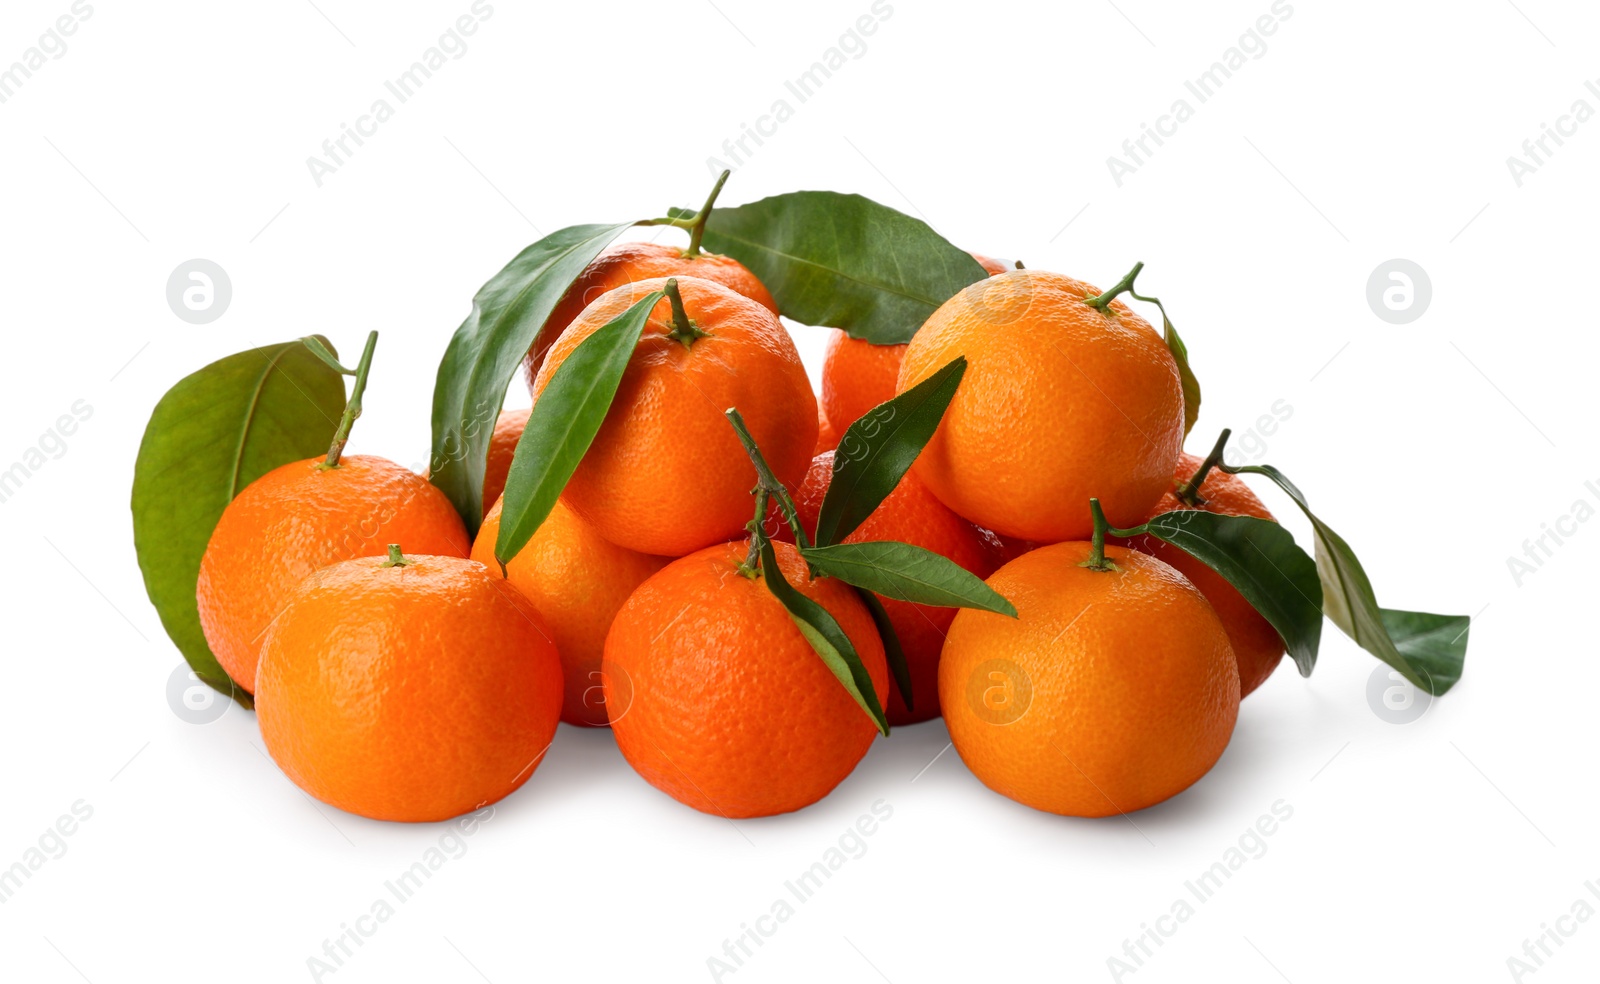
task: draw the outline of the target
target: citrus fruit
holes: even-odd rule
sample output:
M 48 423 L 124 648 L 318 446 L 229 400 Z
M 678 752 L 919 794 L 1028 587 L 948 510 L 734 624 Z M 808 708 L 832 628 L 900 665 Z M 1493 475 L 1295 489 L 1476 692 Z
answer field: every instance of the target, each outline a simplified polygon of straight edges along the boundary
M 1057 814 L 1092 817 L 1135 811 L 1176 795 L 1204 775 L 1220 757 L 1234 729 L 1239 703 L 1238 674 L 1226 631 L 1204 596 L 1173 568 L 1145 553 L 1108 545 L 1104 554 L 1116 569 L 1096 570 L 1081 566 L 1092 554 L 1089 542 L 1069 542 L 1037 548 L 1003 567 L 986 582 L 1016 605 L 1018 619 L 975 610 L 960 610 L 948 633 L 939 671 L 940 700 L 953 744 L 974 775 L 995 791 L 1034 808 Z
M 561 666 L 551 637 L 535 607 L 481 564 L 457 557 L 416 556 L 350 560 L 319 570 L 295 589 L 263 646 L 256 704 L 263 740 L 276 763 L 304 792 L 341 809 L 374 819 L 420 822 L 448 819 L 501 799 L 519 787 L 539 763 L 556 729 L 562 698 Z
M 411 470 L 378 456 L 346 456 L 335 467 L 325 467 L 322 457 L 279 466 L 250 484 L 228 504 L 212 533 L 201 562 L 196 592 L 199 617 L 207 642 L 223 668 L 246 691 L 254 692 L 262 635 L 280 612 L 291 591 L 313 571 L 339 561 L 384 554 L 388 542 L 414 543 L 416 551 L 465 558 L 471 546 L 461 520 L 445 495 Z
M 1102 293 L 1085 283 L 1056 274 L 1022 269 L 971 284 L 938 308 L 909 343 L 897 388 L 902 393 L 961 355 L 969 365 L 940 425 L 912 469 L 946 505 L 970 521 L 1003 536 L 1051 543 L 1089 538 L 1092 528 L 1089 514 L 1079 504 L 1098 496 L 1113 526 L 1138 525 L 1169 484 L 1184 432 L 1184 405 L 1177 365 L 1161 336 L 1127 306 L 1113 300 L 1103 312 L 1085 301 Z
M 819 403 L 818 410 L 818 435 L 816 444 L 814 448 L 814 454 L 819 454 L 825 451 L 833 451 L 837 446 L 841 436 L 828 419 L 824 410 Z
M 895 396 L 901 362 L 906 349 L 906 344 L 879 345 L 851 337 L 840 329 L 829 329 L 824 358 L 821 402 L 825 412 L 841 434 L 851 424 L 873 408 Z M 1009 268 L 997 260 L 972 252 L 973 257 L 991 275 L 1003 273 Z
M 995 569 L 980 532 L 941 503 L 910 473 L 844 542 L 900 541 L 938 553 L 983 579 Z M 880 597 L 904 653 L 911 679 L 914 710 L 908 709 L 898 684 L 892 680 L 889 701 L 884 709 L 893 727 L 939 717 L 938 664 L 946 633 L 957 609 L 928 606 Z M 816 456 L 805 480 L 794 496 L 797 513 L 808 534 L 815 530 L 822 503 L 832 476 L 835 451 Z
M 483 502 L 485 513 L 499 499 L 503 491 L 517 445 L 526 426 L 531 409 L 502 411 L 498 416 L 488 449 L 483 486 Z
M 600 671 L 606 635 L 613 617 L 635 588 L 668 561 L 664 558 L 629 551 L 601 537 L 559 500 L 532 538 L 506 566 L 508 580 L 541 612 L 560 656 L 565 682 L 561 719 L 579 726 L 606 726 L 608 722 L 601 684 Z M 470 555 L 499 575 L 493 547 L 501 527 L 501 503 L 497 500 L 485 517 Z
M 1131 540 L 1128 545 L 1158 558 L 1177 569 L 1197 587 L 1215 609 L 1229 637 L 1238 664 L 1241 698 L 1260 686 L 1276 668 L 1285 652 L 1285 644 L 1276 629 L 1224 578 L 1183 550 L 1144 534 Z M 1275 519 L 1242 479 L 1214 468 L 1208 473 L 1199 491 L 1202 502 L 1197 507 L 1180 500 L 1172 489 L 1163 495 L 1149 513 L 1151 517 L 1170 511 L 1197 508 L 1224 515 L 1237 515 L 1269 520 Z M 1180 456 L 1174 479 L 1174 486 L 1188 481 L 1196 474 L 1202 459 L 1186 453 Z
M 1013 267 L 1000 260 L 973 252 L 969 254 L 991 275 L 996 275 L 1010 271 Z
M 814 395 L 790 336 L 767 308 L 719 284 L 692 277 L 676 279 L 693 334 L 677 334 L 671 301 L 664 297 L 653 309 L 605 419 L 563 494 L 569 505 L 609 541 L 638 552 L 675 557 L 739 535 L 749 517 L 756 474 L 723 411 L 737 407 L 780 481 L 796 485 L 808 467 L 816 441 L 818 421 Z M 642 297 L 665 286 L 667 281 L 656 279 L 625 285 L 595 300 L 556 342 L 535 382 L 536 397 L 575 347 Z
M 616 741 L 627 761 L 651 784 L 694 809 L 730 818 L 764 816 L 801 809 L 826 795 L 853 770 L 876 736 L 877 727 L 818 656 L 762 579 L 741 575 L 747 544 L 732 542 L 713 546 L 672 562 L 641 585 L 617 613 L 605 645 L 604 688 Z M 775 542 L 776 562 L 791 585 L 832 614 L 857 650 L 879 697 L 887 693 L 888 672 L 882 645 L 867 609 L 849 586 L 832 579 L 811 580 L 795 547 Z
M 534 389 L 538 371 L 551 346 L 563 331 L 591 304 L 605 294 L 619 287 L 651 279 L 671 277 L 695 277 L 718 283 L 758 303 L 776 315 L 778 308 L 769 291 L 753 273 L 731 257 L 700 251 L 691 257 L 683 248 L 665 244 L 645 242 L 624 242 L 610 246 L 585 268 L 554 309 L 523 364 L 530 389 Z

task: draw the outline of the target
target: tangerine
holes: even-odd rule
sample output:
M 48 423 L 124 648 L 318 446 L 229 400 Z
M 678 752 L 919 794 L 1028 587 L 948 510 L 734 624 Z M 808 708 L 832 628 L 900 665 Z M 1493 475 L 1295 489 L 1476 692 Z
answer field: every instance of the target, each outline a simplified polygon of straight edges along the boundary
M 517 789 L 538 765 L 555 732 L 562 702 L 561 666 L 549 632 L 535 607 L 481 564 L 455 557 L 401 556 L 395 547 L 389 559 L 362 558 L 323 568 L 298 586 L 267 636 L 262 654 L 256 707 L 266 750 L 296 785 L 323 802 L 372 819 L 418 822 L 444 820 L 495 802 Z
M 1131 812 L 1165 800 L 1188 788 L 1213 766 L 1229 742 L 1239 710 L 1238 668 L 1225 629 L 1205 597 L 1176 570 L 1152 556 L 1115 545 L 1103 549 L 1109 569 L 1090 569 L 1091 543 L 1068 542 L 1037 548 L 1001 568 L 986 582 L 1016 605 L 1017 620 L 979 610 L 961 609 L 948 632 L 939 672 L 940 699 L 953 744 L 972 772 L 991 789 L 1036 809 L 1064 815 L 1095 817 Z

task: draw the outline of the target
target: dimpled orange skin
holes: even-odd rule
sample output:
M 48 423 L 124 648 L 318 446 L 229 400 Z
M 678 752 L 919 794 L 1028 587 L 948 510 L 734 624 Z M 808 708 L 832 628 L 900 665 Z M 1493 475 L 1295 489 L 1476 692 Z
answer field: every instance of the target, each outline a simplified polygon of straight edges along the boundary
M 900 366 L 907 345 L 877 345 L 850 337 L 840 329 L 829 329 L 822 375 L 822 406 L 830 421 L 834 421 L 840 432 L 873 408 L 895 396 Z M 973 258 L 991 275 L 1003 274 L 1008 268 L 998 260 L 972 252 Z
M 844 542 L 849 543 L 890 540 L 904 542 L 938 553 L 983 579 L 995 569 L 980 532 L 940 503 L 913 475 L 907 475 L 882 503 Z M 914 710 L 908 709 L 897 682 L 890 678 L 891 694 L 885 710 L 891 726 L 913 724 L 940 716 L 937 680 L 940 653 L 956 609 L 926 606 L 880 597 L 904 653 L 911 678 Z M 814 531 L 833 471 L 835 453 L 818 454 L 795 498 L 796 509 L 808 534 Z
M 301 789 L 325 803 L 372 819 L 414 822 L 442 821 L 497 801 L 517 789 L 538 765 L 556 730 L 562 697 L 561 667 L 550 635 L 533 605 L 480 564 L 456 557 L 409 556 L 406 566 L 384 567 L 384 558 L 366 558 L 326 567 L 303 582 L 266 638 L 255 704 L 263 739 L 274 760 Z
M 606 635 L 614 616 L 636 587 L 667 563 L 667 559 L 629 551 L 604 539 L 559 500 L 532 538 L 507 565 L 508 581 L 542 613 L 560 656 L 565 682 L 561 719 L 576 726 L 605 727 L 609 723 L 602 692 L 600 671 Z M 494 548 L 501 526 L 501 502 L 496 501 L 485 517 L 470 555 L 498 577 Z
M 619 749 L 641 777 L 677 800 L 704 812 L 730 818 L 765 816 L 797 810 L 821 799 L 844 779 L 866 753 L 877 731 L 873 722 L 816 654 L 762 579 L 745 578 L 738 571 L 748 545 L 735 542 L 710 547 L 669 564 L 640 587 L 618 613 L 607 639 L 604 678 L 606 700 Z M 888 688 L 888 671 L 882 645 L 868 611 L 849 586 L 832 579 L 810 580 L 794 546 L 774 543 L 778 563 L 789 584 L 833 614 L 859 654 L 880 700 Z
M 817 441 L 814 447 L 814 455 L 834 450 L 837 446 L 841 437 L 827 417 L 825 412 L 819 404 L 818 411 L 818 434 Z
M 1050 543 L 1088 539 L 1092 531 L 1088 499 L 1098 497 L 1112 526 L 1138 525 L 1169 484 L 1183 438 L 1183 397 L 1176 363 L 1160 335 L 1122 303 L 1113 301 L 1105 314 L 1083 302 L 1102 293 L 1085 283 L 1056 274 L 1024 270 L 999 275 L 970 285 L 939 308 L 911 340 L 902 365 L 897 390 L 903 393 L 961 355 L 969 366 L 938 429 L 912 468 L 945 504 L 970 521 L 1002 536 Z
M 1238 662 L 1242 697 L 1254 691 L 1274 672 L 1285 652 L 1284 642 L 1276 630 L 1235 588 L 1213 570 L 1176 547 L 1147 535 L 1134 538 L 1128 545 L 1167 562 L 1191 581 L 1214 607 L 1228 634 Z M 1237 515 L 1276 520 L 1241 478 L 1215 469 L 1209 472 L 1200 489 L 1203 510 L 1224 515 Z M 1197 456 L 1182 453 L 1174 475 L 1174 486 L 1193 477 L 1203 462 Z M 1197 508 L 1181 502 L 1170 489 L 1149 512 L 1151 517 L 1170 511 Z
M 605 420 L 563 494 L 568 504 L 606 539 L 636 552 L 676 557 L 739 535 L 750 517 L 756 473 L 723 411 L 736 407 L 779 480 L 792 487 L 803 477 L 816 443 L 818 422 L 815 398 L 791 337 L 768 310 L 738 293 L 709 281 L 680 277 L 678 283 L 687 315 L 707 334 L 688 347 L 668 337 L 672 314 L 666 297 L 654 307 Z M 553 346 L 535 384 L 536 398 L 575 347 L 642 297 L 665 286 L 665 280 L 648 280 L 618 288 L 590 305 Z
M 214 530 L 203 555 L 197 585 L 198 613 L 207 642 L 222 666 L 244 690 L 254 692 L 262 636 L 298 583 L 317 569 L 339 561 L 386 554 L 386 544 L 399 541 L 427 553 L 466 558 L 471 547 L 464 526 L 449 500 L 423 477 L 382 457 L 345 455 L 335 469 L 321 469 L 322 457 L 281 465 L 250 484 L 229 503 Z
M 1097 817 L 1140 810 L 1178 794 L 1208 772 L 1226 748 L 1238 715 L 1239 689 L 1236 665 L 1224 628 L 1203 596 L 1173 568 L 1145 554 L 1111 545 L 1105 553 L 1121 570 L 1102 573 L 1079 566 L 1090 554 L 1089 543 L 1071 542 L 1038 548 L 1003 567 L 986 582 L 1016 605 L 1018 619 L 963 608 L 952 623 L 942 657 L 938 685 L 952 742 L 972 772 L 991 789 L 1036 809 L 1063 815 Z
M 526 426 L 531 410 L 501 411 L 492 434 L 487 454 L 483 491 L 483 504 L 485 513 L 502 495 L 516 447 Z
M 524 373 L 532 391 L 538 371 L 551 345 L 585 308 L 604 294 L 623 285 L 656 278 L 691 276 L 719 283 L 757 302 L 776 315 L 779 310 L 769 291 L 753 273 L 731 257 L 702 251 L 696 257 L 686 257 L 681 247 L 649 242 L 625 242 L 611 245 L 586 267 L 555 308 L 524 362 Z

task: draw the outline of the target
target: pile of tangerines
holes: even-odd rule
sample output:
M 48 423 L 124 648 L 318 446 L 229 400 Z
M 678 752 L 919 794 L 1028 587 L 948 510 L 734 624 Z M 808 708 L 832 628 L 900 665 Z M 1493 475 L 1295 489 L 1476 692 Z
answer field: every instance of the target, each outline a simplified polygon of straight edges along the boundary
M 625 759 L 647 782 L 695 809 L 735 819 L 799 810 L 831 792 L 889 728 L 943 717 L 962 760 L 990 788 L 1037 809 L 1079 817 L 1126 813 L 1173 797 L 1207 773 L 1229 743 L 1242 697 L 1261 685 L 1285 654 L 1285 639 L 1224 577 L 1164 540 L 1116 534 L 1163 513 L 1190 510 L 1272 519 L 1243 481 L 1185 452 L 1185 383 L 1169 342 L 1117 295 L 1068 277 L 975 257 L 990 275 L 948 298 L 906 344 L 876 345 L 832 328 L 818 397 L 767 287 L 741 262 L 692 247 L 628 241 L 602 251 L 563 295 L 524 361 L 533 409 L 500 414 L 487 448 L 479 529 L 425 476 L 383 458 L 343 453 L 374 351 L 368 340 L 348 408 L 328 454 L 271 469 L 227 504 L 201 558 L 195 597 L 206 642 L 237 687 L 252 694 L 266 748 L 293 781 L 317 799 L 367 817 L 404 821 L 444 820 L 507 796 L 525 782 L 549 750 L 558 725 L 610 728 Z M 643 319 L 602 422 L 515 556 L 497 560 L 506 488 L 523 435 L 563 372 L 587 372 L 585 344 L 632 312 Z M 890 446 L 877 435 L 927 414 L 933 383 L 946 387 L 920 439 Z M 849 503 L 867 468 L 889 477 L 885 495 Z

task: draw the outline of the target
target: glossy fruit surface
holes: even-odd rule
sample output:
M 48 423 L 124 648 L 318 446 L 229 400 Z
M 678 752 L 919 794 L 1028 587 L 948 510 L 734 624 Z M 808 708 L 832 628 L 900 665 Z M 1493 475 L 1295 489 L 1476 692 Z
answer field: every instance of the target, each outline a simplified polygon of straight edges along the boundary
M 1145 535 L 1133 539 L 1128 545 L 1163 560 L 1186 576 L 1212 604 L 1228 633 L 1238 664 L 1242 697 L 1257 689 L 1275 670 L 1286 651 L 1281 635 L 1227 580 L 1179 548 Z M 1173 491 L 1167 491 L 1150 511 L 1151 517 L 1170 511 L 1195 508 L 1224 515 L 1248 516 L 1274 521 L 1274 517 L 1242 479 L 1213 468 L 1208 474 L 1199 492 L 1204 501 L 1198 508 L 1180 501 Z M 1186 453 L 1180 456 L 1174 478 L 1175 485 L 1193 477 L 1201 464 L 1201 458 Z
M 853 770 L 878 733 L 874 724 L 817 655 L 763 581 L 740 574 L 746 544 L 726 542 L 672 562 L 639 587 L 619 612 L 607 639 L 604 675 L 606 699 L 619 749 L 644 779 L 676 799 L 703 812 L 731 818 L 773 815 L 800 809 L 825 796 Z M 867 609 L 848 586 L 829 578 L 811 582 L 795 547 L 777 542 L 774 552 L 788 582 L 833 615 L 859 653 L 879 697 L 887 693 L 888 673 L 882 645 Z
M 827 417 L 825 412 L 819 404 L 818 411 L 818 435 L 816 444 L 814 448 L 814 454 L 818 454 L 836 449 L 841 435 L 833 426 Z
M 527 409 L 501 411 L 498 417 L 487 453 L 484 483 L 484 509 L 486 513 L 502 495 L 517 444 L 525 428 L 531 411 Z
M 268 635 L 262 656 L 256 707 L 266 749 L 291 780 L 320 801 L 372 819 L 420 822 L 448 819 L 497 801 L 519 787 L 539 764 L 554 735 L 562 699 L 561 667 L 548 631 L 534 606 L 481 564 L 455 557 L 410 556 L 402 567 L 378 557 L 349 561 L 319 570 L 298 588 Z
M 532 538 L 507 565 L 507 578 L 542 614 L 560 656 L 565 682 L 561 719 L 576 726 L 608 726 L 600 671 L 606 636 L 614 616 L 636 587 L 667 563 L 667 559 L 629 551 L 603 538 L 559 500 Z M 501 504 L 497 500 L 487 514 L 473 547 L 472 557 L 498 576 L 494 547 L 500 530 Z
M 902 365 L 897 391 L 904 392 L 957 357 L 965 355 L 969 366 L 940 426 L 912 468 L 941 501 L 968 520 L 1003 536 L 1051 543 L 1090 537 L 1089 498 L 1099 497 L 1112 526 L 1138 525 L 1170 482 L 1183 437 L 1183 397 L 1176 363 L 1159 333 L 1118 300 L 1103 312 L 1084 302 L 1102 292 L 1065 276 L 1028 270 L 1003 274 L 972 284 L 940 307 L 912 339 Z
M 196 593 L 200 619 L 208 644 L 225 670 L 244 690 L 254 692 L 262 636 L 298 584 L 316 570 L 339 561 L 385 554 L 388 542 L 403 542 L 420 552 L 465 558 L 471 547 L 464 526 L 448 499 L 423 477 L 383 457 L 346 455 L 335 468 L 322 468 L 322 457 L 295 462 L 274 469 L 246 487 L 225 509 L 212 534 L 201 563 Z
M 1169 565 L 1137 551 L 1109 545 L 1104 552 L 1118 570 L 1099 571 L 1080 566 L 1091 555 L 1089 543 L 1069 542 L 1038 548 L 998 570 L 987 583 L 1015 604 L 1019 619 L 962 609 L 951 626 L 941 660 L 939 682 L 944 715 L 954 745 L 972 772 L 993 790 L 1032 807 L 1056 814 L 1095 817 L 1135 811 L 1177 795 L 1210 770 L 1228 744 L 1239 712 L 1239 684 L 1236 664 L 1225 630 L 1205 597 Z
M 756 474 L 724 412 L 737 407 L 780 481 L 797 484 L 810 462 L 818 431 L 816 402 L 792 339 L 767 308 L 719 284 L 688 277 L 677 280 L 687 314 L 704 335 L 687 345 L 670 337 L 672 311 L 665 297 L 654 307 L 606 418 L 562 495 L 571 508 L 610 541 L 637 552 L 676 557 L 740 535 L 749 517 Z M 551 350 L 534 386 L 537 394 L 577 345 L 642 297 L 665 286 L 665 280 L 647 280 L 625 286 L 600 298 L 577 319 Z

